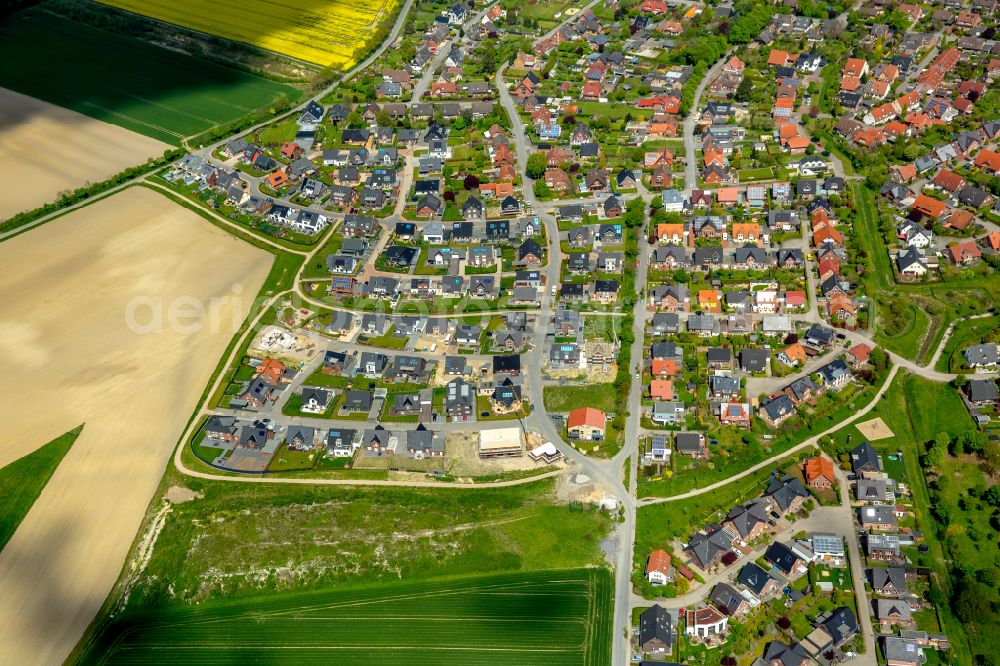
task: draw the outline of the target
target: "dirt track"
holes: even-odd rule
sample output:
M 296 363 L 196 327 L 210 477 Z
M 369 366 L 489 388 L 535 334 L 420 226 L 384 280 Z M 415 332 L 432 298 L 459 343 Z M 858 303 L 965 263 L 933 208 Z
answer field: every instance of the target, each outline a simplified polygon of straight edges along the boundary
M 0 201 L 0 220 L 55 200 L 60 191 L 104 180 L 128 167 L 143 163 L 149 158 L 160 155 L 172 146 L 136 133 L 0 87 L 0 173 L 4 174 L 4 194 Z
M 113 586 L 171 452 L 219 359 L 269 270 L 271 255 L 240 242 L 152 191 L 133 188 L 0 244 L 0 260 L 5 278 L 0 289 L 0 365 L 7 372 L 4 418 L 0 423 L 0 467 L 84 422 L 85 428 L 0 557 L 0 664 L 51 664 L 63 662 Z M 165 315 L 162 331 L 140 333 L 126 325 L 127 303 L 150 297 L 162 299 L 165 307 L 182 296 L 204 303 L 217 296 L 218 325 L 178 330 Z M 135 322 L 148 324 L 152 309 L 137 310 Z M 243 285 L 241 298 L 231 297 L 234 284 Z

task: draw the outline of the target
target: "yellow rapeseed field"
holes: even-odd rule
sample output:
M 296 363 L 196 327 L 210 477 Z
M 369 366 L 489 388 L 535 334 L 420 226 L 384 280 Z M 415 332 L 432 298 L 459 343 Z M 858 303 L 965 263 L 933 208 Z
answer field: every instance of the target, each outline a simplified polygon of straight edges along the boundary
M 400 4 L 399 0 L 212 0 L 99 0 L 106 4 L 160 20 L 236 41 L 243 42 L 281 54 L 326 67 L 348 69 L 354 64 L 372 40 L 380 24 L 391 17 Z

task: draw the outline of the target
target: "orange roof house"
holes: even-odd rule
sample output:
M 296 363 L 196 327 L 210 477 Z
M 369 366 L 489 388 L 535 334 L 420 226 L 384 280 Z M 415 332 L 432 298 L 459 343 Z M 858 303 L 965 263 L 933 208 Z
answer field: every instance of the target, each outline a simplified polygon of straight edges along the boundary
M 890 83 L 887 81 L 877 80 L 875 81 L 871 81 L 867 87 L 866 92 L 869 96 L 879 99 L 884 99 L 889 91 Z
M 947 217 L 944 226 L 960 230 L 964 229 L 973 221 L 974 217 L 972 213 L 963 209 L 956 209 Z
M 976 157 L 974 161 L 974 165 L 980 168 L 984 168 L 994 173 L 1000 173 L 1000 153 L 987 149 L 983 149 Z
M 827 311 L 831 318 L 840 319 L 846 319 L 855 314 L 857 310 L 849 297 L 842 293 L 836 292 L 831 295 L 827 300 Z
M 489 183 L 481 184 L 479 188 L 480 194 L 487 196 L 492 196 L 498 198 L 513 195 L 514 190 L 513 183 L 507 182 L 502 182 L 498 183 Z
M 782 67 L 780 66 L 785 66 L 789 63 L 790 57 L 788 52 L 782 50 L 772 49 L 768 58 L 768 65 Z
M 938 173 L 932 180 L 933 185 L 949 192 L 955 193 L 966 185 L 965 179 L 957 173 L 947 169 L 941 169 Z
M 834 469 L 832 461 L 822 456 L 818 456 L 804 460 L 804 474 L 807 485 L 812 488 L 829 488 L 835 483 Z
M 782 124 L 778 126 L 779 134 L 779 139 L 783 140 L 788 139 L 794 137 L 798 135 L 798 127 L 793 124 Z
M 698 293 L 698 300 L 699 306 L 708 311 L 717 311 L 721 310 L 721 307 L 718 290 L 711 289 L 707 290 L 700 290 Z
M 582 407 L 570 411 L 567 420 L 567 425 L 570 430 L 583 426 L 598 429 L 604 432 L 606 421 L 606 416 L 604 412 L 595 408 L 589 407 Z
M 273 188 L 276 188 L 289 182 L 289 179 L 287 175 L 284 171 L 277 171 L 268 175 L 266 179 L 269 186 Z
M 981 258 L 981 252 L 972 240 L 962 241 L 947 248 L 949 255 L 955 265 L 971 263 Z
M 847 76 L 860 78 L 868 72 L 868 66 L 865 60 L 857 58 L 848 58 L 842 70 L 843 74 Z
M 872 347 L 864 343 L 860 343 L 848 350 L 846 355 L 848 360 L 852 365 L 857 366 L 862 365 L 868 362 L 872 351 Z
M 896 103 L 898 107 L 901 111 L 910 111 L 919 108 L 920 104 L 920 96 L 915 92 L 909 92 L 897 98 Z
M 810 144 L 809 138 L 804 136 L 794 136 L 784 140 L 784 147 L 792 153 L 804 153 Z
M 672 569 L 670 556 L 662 548 L 651 552 L 648 559 L 645 572 L 647 578 L 651 581 L 661 582 L 669 577 Z
M 987 235 L 983 240 L 984 244 L 991 249 L 995 251 L 1000 249 L 1000 232 L 994 232 Z
M 804 347 L 799 343 L 794 343 L 783 350 L 782 354 L 784 359 L 787 359 L 790 364 L 798 363 L 801 364 L 806 363 L 807 357 Z
M 946 212 L 947 206 L 942 202 L 921 193 L 916 199 L 911 210 L 915 210 L 925 216 L 933 218 L 939 218 Z
M 739 201 L 739 190 L 735 187 L 723 187 L 716 190 L 718 204 L 737 204 Z
M 256 374 L 270 380 L 272 384 L 278 384 L 288 367 L 283 363 L 275 359 L 265 359 L 260 365 L 256 367 Z
M 890 170 L 895 176 L 894 180 L 901 183 L 906 183 L 916 177 L 917 173 L 915 165 L 911 163 L 911 164 L 893 166 Z
M 897 120 L 894 120 L 890 122 L 883 128 L 885 133 L 890 137 L 895 138 L 903 135 L 909 133 L 909 127 L 904 123 Z
M 656 229 L 656 235 L 658 240 L 665 241 L 669 241 L 679 245 L 683 241 L 684 235 L 684 223 L 658 223 Z
M 755 223 L 733 223 L 731 237 L 734 242 L 756 242 L 760 237 L 760 225 Z
M 650 394 L 652 399 L 657 400 L 668 401 L 672 400 L 674 395 L 672 380 L 653 379 L 650 384 Z
M 856 91 L 861 85 L 860 78 L 846 75 L 841 78 L 840 91 L 851 92 Z
M 838 246 L 843 246 L 843 235 L 837 230 L 827 226 L 823 226 L 813 234 L 813 244 L 817 247 L 829 241 Z
M 671 359 L 653 359 L 651 370 L 652 374 L 657 377 L 670 376 L 675 376 L 677 373 L 677 365 L 675 360 Z
M 727 163 L 722 152 L 710 149 L 704 153 L 704 162 L 705 166 L 709 166 L 714 165 L 723 166 Z

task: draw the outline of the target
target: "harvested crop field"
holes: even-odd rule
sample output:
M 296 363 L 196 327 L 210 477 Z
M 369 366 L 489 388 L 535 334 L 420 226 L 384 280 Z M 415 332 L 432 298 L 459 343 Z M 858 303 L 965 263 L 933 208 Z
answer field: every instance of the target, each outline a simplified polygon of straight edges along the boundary
M 106 4 L 188 28 L 248 44 L 294 58 L 326 67 L 349 69 L 378 36 L 379 26 L 392 20 L 400 2 L 396 0 L 297 0 L 221 0 L 214 2 L 199 0 L 98 0 Z
M 0 88 L 0 172 L 5 173 L 5 193 L 0 205 L 0 221 L 55 200 L 60 192 L 104 180 L 128 167 L 140 164 L 170 148 L 168 144 L 10 90 Z
M 173 449 L 208 380 L 268 272 L 272 256 L 233 238 L 151 190 L 133 187 L 0 244 L 0 260 L 5 276 L 0 296 L 5 305 L 0 321 L 0 363 L 9 374 L 4 413 L 17 416 L 0 421 L 0 467 L 83 423 L 85 427 L 2 552 L 0 562 L 0 664 L 51 664 L 63 661 L 103 603 L 119 572 Z M 155 312 L 163 312 L 162 326 L 155 325 Z M 198 303 L 205 307 L 208 315 L 198 316 Z
M 610 663 L 613 600 L 612 579 L 608 569 L 595 568 L 494 575 L 309 593 L 286 593 L 233 602 L 168 607 L 124 615 L 102 631 L 83 658 L 81 663 L 122 664 L 173 664 L 264 663 L 393 665 L 398 664 L 460 664 L 464 666 L 507 664 L 526 666 L 599 665 Z
M 15 15 L 0 26 L 0 86 L 14 90 L 174 145 L 179 145 L 182 139 L 249 115 L 283 97 L 296 102 L 303 94 L 296 88 L 75 21 L 71 21 L 38 9 L 30 9 Z

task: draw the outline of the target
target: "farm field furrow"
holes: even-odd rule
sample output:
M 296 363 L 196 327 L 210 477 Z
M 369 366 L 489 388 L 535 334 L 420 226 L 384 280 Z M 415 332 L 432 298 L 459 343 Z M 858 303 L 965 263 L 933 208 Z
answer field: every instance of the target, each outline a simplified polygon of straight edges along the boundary
M 173 145 L 179 145 L 182 139 L 245 116 L 254 110 L 271 104 L 283 96 L 294 102 L 302 96 L 295 88 L 66 19 L 38 10 L 31 10 L 0 26 L 0 55 L 6 65 L 0 69 L 0 86 L 40 99 Z
M 179 662 L 199 664 L 232 663 L 251 658 L 256 663 L 328 663 L 397 664 L 482 664 L 513 663 L 526 665 L 603 664 L 609 660 L 610 618 L 603 612 L 611 597 L 611 576 L 607 570 L 596 568 L 480 576 L 438 581 L 305 593 L 286 593 L 240 601 L 167 607 L 129 613 L 102 629 L 81 662 L 114 664 Z
M 243 320 L 273 261 L 272 255 L 239 241 L 164 197 L 146 188 L 131 188 L 80 209 L 0 244 L 0 262 L 6 271 L 0 295 L 5 305 L 0 321 L 0 335 L 5 340 L 0 359 L 16 389 L 5 397 L 5 414 L 17 414 L 0 422 L 0 466 L 6 465 L 81 424 L 86 424 L 0 554 L 0 664 L 61 664 L 100 609 L 117 578 L 169 458 L 219 358 Z
M 377 33 L 379 25 L 392 17 L 400 3 L 396 0 L 373 0 L 369 2 L 354 0 L 310 0 L 305 2 L 250 0 L 226 0 L 208 4 L 199 0 L 100 0 L 107 4 L 139 14 L 210 34 L 245 43 L 321 66 L 348 70 L 371 44 Z
M 171 146 L 162 142 L 13 91 L 0 88 L 0 169 L 5 175 L 7 188 L 0 204 L 0 220 L 55 200 L 60 192 L 106 179 L 129 167 L 160 155 Z

